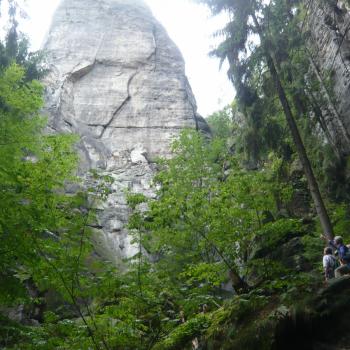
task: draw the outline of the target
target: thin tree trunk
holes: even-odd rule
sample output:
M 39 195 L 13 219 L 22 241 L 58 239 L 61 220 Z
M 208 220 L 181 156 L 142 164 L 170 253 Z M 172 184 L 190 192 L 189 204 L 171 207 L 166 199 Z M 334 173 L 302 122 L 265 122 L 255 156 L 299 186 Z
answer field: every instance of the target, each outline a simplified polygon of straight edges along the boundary
M 265 56 L 270 73 L 274 82 L 277 93 L 285 115 L 298 155 L 302 165 L 315 206 L 323 231 L 327 238 L 333 239 L 333 231 L 331 223 L 319 189 L 319 187 L 315 177 L 302 140 L 285 92 L 278 74 L 274 61 L 264 40 L 264 36 L 254 12 L 252 10 L 251 14 L 262 44 L 265 49 Z
M 200 231 L 197 231 L 200 236 L 211 245 L 218 255 L 229 269 L 229 276 L 231 280 L 232 284 L 233 287 L 236 293 L 239 294 L 245 293 L 249 290 L 249 286 L 248 285 L 240 276 L 235 266 L 229 262 L 221 251 L 205 234 Z
M 230 269 L 229 272 L 229 277 L 231 281 L 234 291 L 238 294 L 246 293 L 249 291 L 249 287 L 247 283 L 242 279 L 236 269 Z

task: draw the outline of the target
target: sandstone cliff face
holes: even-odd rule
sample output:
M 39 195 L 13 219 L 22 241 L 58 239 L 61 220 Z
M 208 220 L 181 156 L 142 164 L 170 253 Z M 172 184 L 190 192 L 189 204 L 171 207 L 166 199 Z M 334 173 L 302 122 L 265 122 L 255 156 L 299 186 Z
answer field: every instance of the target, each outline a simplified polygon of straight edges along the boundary
M 54 132 L 72 132 L 80 135 L 81 140 L 78 146 L 81 158 L 80 174 L 87 181 L 89 169 L 97 169 L 100 173 L 112 176 L 114 180 L 108 200 L 98 205 L 99 213 L 98 233 L 96 237 L 96 250 L 114 262 L 132 255 L 136 252 L 125 227 L 129 213 L 125 198 L 125 190 L 143 193 L 150 197 L 155 196 L 150 184 L 155 171 L 154 158 L 161 156 L 170 156 L 170 141 L 185 127 L 196 128 L 205 127 L 205 122 L 196 112 L 196 103 L 184 72 L 184 62 L 180 53 L 163 28 L 154 18 L 143 0 L 62 0 L 56 13 L 44 47 L 48 53 L 51 72 L 45 82 L 47 89 L 47 111 L 50 117 L 50 126 Z
M 307 26 L 311 36 L 310 45 L 312 49 L 314 59 L 322 77 L 325 81 L 329 76 L 333 84 L 334 106 L 330 106 L 329 110 L 326 112 L 325 121 L 333 142 L 341 153 L 345 155 L 350 155 L 350 8 L 347 2 L 336 0 L 317 0 L 315 1 L 305 1 L 305 6 L 307 10 Z

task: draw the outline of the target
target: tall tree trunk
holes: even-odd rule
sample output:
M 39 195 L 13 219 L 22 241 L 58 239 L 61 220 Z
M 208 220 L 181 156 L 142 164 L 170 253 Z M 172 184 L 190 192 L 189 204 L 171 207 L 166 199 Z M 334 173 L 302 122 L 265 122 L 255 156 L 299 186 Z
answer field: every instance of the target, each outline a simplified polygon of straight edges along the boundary
M 251 14 L 256 28 L 262 44 L 265 50 L 265 56 L 270 73 L 275 85 L 276 90 L 285 115 L 300 161 L 302 165 L 315 206 L 324 233 L 329 239 L 333 239 L 333 231 L 331 223 L 315 177 L 302 140 L 284 89 L 283 87 L 272 56 L 269 49 L 266 44 L 264 36 L 259 23 L 253 10 Z

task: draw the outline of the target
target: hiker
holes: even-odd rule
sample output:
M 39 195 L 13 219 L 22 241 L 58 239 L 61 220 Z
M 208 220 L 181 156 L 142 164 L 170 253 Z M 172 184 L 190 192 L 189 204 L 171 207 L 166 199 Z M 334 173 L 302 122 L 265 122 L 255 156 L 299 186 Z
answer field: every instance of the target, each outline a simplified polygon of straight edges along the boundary
M 335 277 L 335 269 L 338 267 L 338 263 L 336 259 L 333 255 L 333 252 L 331 247 L 327 247 L 324 249 L 323 262 L 323 266 L 324 270 L 325 280 L 326 283 L 331 279 Z
M 349 273 L 350 273 L 350 251 L 348 247 L 343 243 L 343 238 L 340 236 L 336 236 L 333 241 L 329 241 L 329 245 L 332 247 L 336 248 L 338 252 L 338 256 L 341 266 L 335 269 L 335 277 L 337 278 Z

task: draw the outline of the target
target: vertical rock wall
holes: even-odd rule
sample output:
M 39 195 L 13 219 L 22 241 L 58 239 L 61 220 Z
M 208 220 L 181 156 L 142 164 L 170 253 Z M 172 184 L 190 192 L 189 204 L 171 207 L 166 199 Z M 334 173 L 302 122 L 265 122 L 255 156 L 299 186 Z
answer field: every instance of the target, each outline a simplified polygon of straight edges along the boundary
M 344 1 L 330 0 L 312 0 L 304 2 L 307 12 L 307 28 L 310 34 L 310 45 L 313 55 L 313 57 L 320 72 L 320 75 L 325 82 L 330 79 L 333 85 L 329 88 L 331 95 L 333 95 L 334 106 L 327 111 L 326 120 L 327 127 L 336 146 L 341 154 L 350 155 L 350 10 L 349 3 Z
M 48 60 L 51 72 L 46 79 L 46 106 L 50 119 L 50 126 L 53 132 L 70 132 L 80 134 L 81 140 L 78 146 L 81 159 L 80 174 L 86 178 L 90 169 L 96 169 L 102 174 L 110 175 L 115 180 L 107 201 L 99 204 L 98 229 L 96 248 L 99 253 L 113 261 L 132 256 L 136 251 L 124 226 L 127 221 L 129 213 L 125 198 L 125 190 L 143 193 L 150 197 L 154 196 L 151 184 L 155 169 L 154 160 L 160 156 L 170 156 L 170 141 L 184 128 L 205 128 L 206 124 L 196 112 L 196 103 L 184 72 L 184 62 L 180 53 L 163 28 L 154 18 L 143 0 L 63 0 L 54 16 L 44 49 L 48 52 Z

